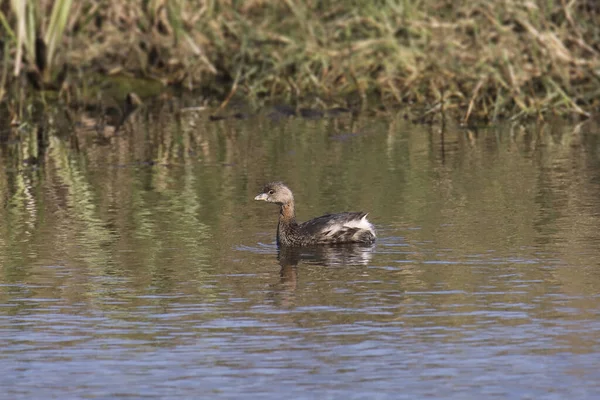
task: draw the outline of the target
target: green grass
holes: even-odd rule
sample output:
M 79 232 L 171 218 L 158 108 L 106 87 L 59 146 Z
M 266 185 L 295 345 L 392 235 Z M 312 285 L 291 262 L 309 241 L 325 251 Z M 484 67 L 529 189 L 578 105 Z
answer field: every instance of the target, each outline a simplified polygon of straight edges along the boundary
M 13 68 L 15 77 L 19 75 L 23 68 L 23 61 L 27 62 L 26 69 L 33 71 L 39 76 L 40 82 L 48 82 L 52 80 L 53 65 L 58 48 L 63 44 L 63 36 L 72 8 L 72 0 L 57 0 L 53 2 L 29 0 L 10 0 L 10 13 L 7 18 L 0 10 L 0 21 L 7 37 L 13 41 L 15 55 Z M 2 66 L 7 69 L 8 65 L 6 63 Z
M 49 62 L 57 57 L 68 61 L 71 68 L 81 70 L 81 81 L 90 71 L 151 78 L 164 83 L 198 91 L 217 104 L 228 96 L 240 96 L 257 105 L 267 102 L 280 101 L 317 106 L 346 105 L 369 107 L 408 108 L 422 113 L 443 103 L 445 110 L 464 122 L 474 119 L 493 120 L 511 117 L 553 114 L 575 114 L 587 116 L 599 110 L 600 78 L 600 7 L 592 0 L 570 2 L 555 0 L 521 1 L 451 0 L 315 1 L 286 0 L 209 1 L 160 0 L 135 2 L 105 0 L 107 7 L 100 7 L 90 0 L 72 5 L 70 1 L 56 1 L 52 7 L 46 37 Z M 21 13 L 4 17 L 4 27 L 23 19 Z M 68 15 L 64 11 L 74 7 L 75 11 Z M 28 59 L 32 50 L 26 44 Z

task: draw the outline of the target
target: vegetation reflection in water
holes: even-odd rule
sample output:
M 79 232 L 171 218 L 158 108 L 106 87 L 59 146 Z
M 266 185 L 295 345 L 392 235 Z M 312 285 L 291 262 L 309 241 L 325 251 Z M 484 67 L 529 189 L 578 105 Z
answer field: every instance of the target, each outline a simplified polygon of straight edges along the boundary
M 258 115 L 247 120 L 209 122 L 207 115 L 164 107 L 138 111 L 118 133 L 93 132 L 64 122 L 58 111 L 45 121 L 13 129 L 0 146 L 0 195 L 1 328 L 6 341 L 2 376 L 17 376 L 19 365 L 32 373 L 13 384 L 15 398 L 46 394 L 138 394 L 149 388 L 158 396 L 174 396 L 139 369 L 136 383 L 123 384 L 128 375 L 126 357 L 152 370 L 166 365 L 173 382 L 187 383 L 190 390 L 210 388 L 227 396 L 251 389 L 272 398 L 282 388 L 270 370 L 288 371 L 293 389 L 331 390 L 325 382 L 337 380 L 337 394 L 393 392 L 408 384 L 417 397 L 430 393 L 433 377 L 479 396 L 490 388 L 504 394 L 502 380 L 541 379 L 536 392 L 519 383 L 519 394 L 591 394 L 597 380 L 589 359 L 597 356 L 600 327 L 597 321 L 600 247 L 600 150 L 597 126 L 592 122 L 572 127 L 557 123 L 533 127 L 516 125 L 473 131 L 451 127 L 442 140 L 438 127 L 414 127 L 401 118 L 384 120 L 348 115 L 323 120 L 278 119 Z M 375 246 L 277 250 L 275 246 L 275 210 L 254 203 L 253 197 L 265 182 L 282 179 L 294 188 L 299 221 L 331 211 L 367 209 L 379 232 Z M 31 383 L 42 376 L 47 370 L 62 368 L 63 381 L 47 391 Z M 87 381 L 84 374 L 111 368 L 123 368 L 111 390 L 111 380 Z M 533 365 L 542 362 L 555 379 L 546 380 Z M 76 370 L 83 389 L 70 385 L 68 377 Z M 209 380 L 214 367 L 222 372 L 219 383 Z M 104 367 L 97 354 L 114 363 Z M 36 365 L 21 365 L 24 359 L 39 361 Z M 374 383 L 357 386 L 362 376 Z M 255 386 L 257 375 L 266 385 Z M 77 359 L 77 368 L 64 360 Z

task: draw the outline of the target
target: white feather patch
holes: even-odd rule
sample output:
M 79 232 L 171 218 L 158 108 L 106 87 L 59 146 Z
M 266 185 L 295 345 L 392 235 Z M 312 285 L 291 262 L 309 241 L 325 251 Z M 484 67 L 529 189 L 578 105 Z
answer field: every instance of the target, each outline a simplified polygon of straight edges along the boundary
M 372 231 L 373 232 L 374 231 L 373 226 L 367 219 L 366 215 L 361 218 L 361 219 L 357 220 L 353 220 L 345 223 L 343 226 L 349 228 L 356 228 L 364 230 Z
M 342 224 L 338 223 L 333 223 L 328 227 L 329 231 L 326 236 L 332 236 L 340 231 L 344 231 L 348 229 L 360 229 L 352 236 L 354 237 L 358 235 L 363 231 L 370 231 L 375 237 L 375 232 L 374 227 L 367 219 L 367 214 L 361 218 L 349 221 Z

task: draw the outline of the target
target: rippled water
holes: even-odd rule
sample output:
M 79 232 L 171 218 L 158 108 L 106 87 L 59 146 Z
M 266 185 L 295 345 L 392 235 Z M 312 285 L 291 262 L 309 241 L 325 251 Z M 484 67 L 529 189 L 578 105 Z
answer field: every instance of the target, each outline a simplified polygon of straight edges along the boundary
M 211 122 L 201 113 L 150 112 L 135 119 L 117 136 L 100 141 L 95 132 L 52 130 L 38 162 L 28 162 L 36 127 L 15 132 L 17 139 L 1 143 L 0 209 L 0 397 L 9 399 L 88 398 L 283 398 L 597 399 L 600 395 L 600 131 L 593 122 L 574 126 L 557 123 L 534 126 L 507 125 L 476 131 L 450 127 L 442 139 L 438 128 L 413 126 L 402 119 L 383 120 L 346 116 L 322 120 L 252 118 L 248 120 Z M 252 200 L 266 181 L 283 180 L 294 190 L 299 220 L 333 211 L 368 211 L 380 237 L 373 247 L 342 247 L 278 251 L 274 243 L 277 207 Z

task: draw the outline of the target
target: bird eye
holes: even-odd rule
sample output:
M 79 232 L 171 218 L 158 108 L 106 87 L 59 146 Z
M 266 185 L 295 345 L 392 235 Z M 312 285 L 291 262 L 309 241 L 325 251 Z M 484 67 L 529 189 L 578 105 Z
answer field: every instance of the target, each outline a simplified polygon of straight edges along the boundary
M 269 196 L 270 195 L 274 194 L 274 190 L 272 189 L 268 191 Z

